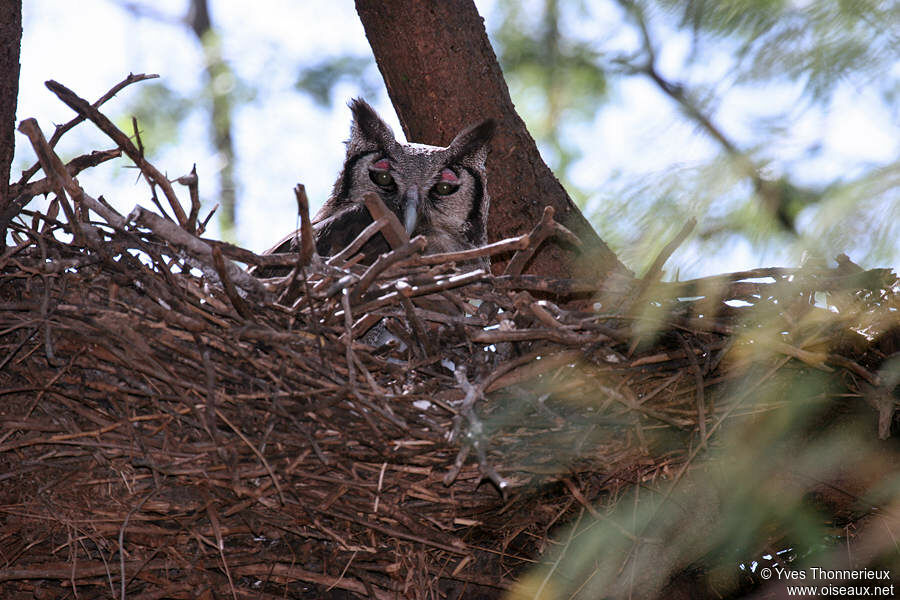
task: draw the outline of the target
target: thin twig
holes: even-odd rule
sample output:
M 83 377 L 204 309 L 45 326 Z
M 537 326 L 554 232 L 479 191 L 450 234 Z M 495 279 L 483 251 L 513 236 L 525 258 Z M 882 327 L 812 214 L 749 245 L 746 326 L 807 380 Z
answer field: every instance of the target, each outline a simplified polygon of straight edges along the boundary
M 221 250 L 216 246 L 212 246 L 212 251 L 213 263 L 227 297 L 228 297 L 234 307 L 240 316 L 251 321 L 255 320 L 245 301 L 241 298 L 230 279 Z
M 192 233 L 196 232 L 197 222 L 201 205 L 199 194 L 199 179 L 197 175 L 196 164 L 195 162 L 190 173 L 175 180 L 180 184 L 188 187 L 191 204 L 191 208 L 186 229 Z
M 552 224 L 554 215 L 554 208 L 549 205 L 545 207 L 540 220 L 528 235 L 529 243 L 527 247 L 516 252 L 505 268 L 503 275 L 519 275 L 541 245 L 547 237 L 554 233 L 555 229 Z

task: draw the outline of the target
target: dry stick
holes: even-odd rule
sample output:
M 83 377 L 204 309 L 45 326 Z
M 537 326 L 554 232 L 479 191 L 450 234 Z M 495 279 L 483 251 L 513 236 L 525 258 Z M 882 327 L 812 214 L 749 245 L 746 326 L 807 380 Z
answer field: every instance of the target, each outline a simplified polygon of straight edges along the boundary
M 366 313 L 353 324 L 352 338 L 356 338 L 363 334 L 374 326 L 377 322 L 381 321 L 384 315 L 377 313 Z M 343 342 L 346 333 L 339 338 Z
M 535 275 L 503 275 L 494 277 L 491 283 L 492 288 L 498 290 L 522 290 L 542 292 L 563 296 L 571 294 L 600 292 L 603 288 L 603 282 L 592 281 L 581 279 L 558 279 Z
M 152 182 L 160 186 L 168 201 L 181 227 L 187 227 L 188 221 L 179 201 L 175 194 L 170 181 L 154 166 L 146 160 L 124 132 L 120 130 L 104 115 L 86 101 L 58 82 L 51 80 L 44 84 L 67 105 L 81 115 L 93 122 L 117 144 Z
M 805 350 L 791 345 L 784 342 L 776 341 L 771 344 L 772 349 L 776 352 L 792 357 L 800 361 L 809 366 L 825 372 L 833 372 L 834 370 L 825 364 L 828 355 L 823 352 L 814 352 Z
M 309 201 L 305 190 L 305 186 L 298 184 L 294 189 L 295 196 L 297 203 L 301 224 L 300 233 L 301 237 L 300 254 L 297 264 L 300 267 L 308 265 L 315 251 L 314 235 L 309 214 Z
M 428 284 L 412 286 L 408 285 L 398 286 L 400 293 L 407 297 L 412 297 L 439 292 L 445 291 L 473 283 L 487 277 L 487 272 L 483 269 L 477 269 L 469 272 L 453 275 L 449 277 L 437 280 Z
M 65 177 L 67 173 L 65 166 L 49 145 L 39 127 L 36 120 L 32 118 L 26 118 L 19 125 L 18 130 L 28 137 L 38 158 L 42 168 L 52 183 L 53 188 L 68 220 L 76 244 L 81 246 L 84 242 L 84 235 L 77 220 L 73 209 L 66 196 L 66 187 Z M 77 185 L 68 190 L 73 199 L 80 197 L 81 192 Z
M 97 166 L 107 161 L 121 156 L 121 149 L 115 148 L 110 150 L 100 151 L 93 151 L 89 154 L 79 156 L 66 163 L 65 168 L 70 177 L 76 177 L 82 170 Z M 26 184 L 22 188 L 11 189 L 10 196 L 12 198 L 19 196 L 30 199 L 35 196 L 47 194 L 52 191 L 52 181 L 46 177 L 39 180 Z M 28 202 L 23 202 L 18 208 L 22 208 Z
M 569 332 L 572 332 L 572 327 L 563 323 L 546 308 L 544 301 L 535 301 L 531 295 L 526 292 L 520 292 L 525 296 L 522 303 L 516 302 L 517 308 L 531 313 L 537 320 L 551 328 Z
M 359 301 L 362 296 L 382 272 L 392 265 L 408 257 L 413 254 L 423 251 L 427 244 L 427 239 L 423 236 L 416 236 L 415 238 L 400 247 L 398 247 L 386 254 L 379 255 L 375 262 L 366 270 L 354 288 L 350 298 L 354 303 Z
M 831 353 L 826 355 L 826 361 L 849 370 L 860 376 L 873 386 L 879 388 L 883 386 L 884 382 L 880 376 L 863 367 L 858 363 L 852 360 L 837 354 Z
M 359 517 L 331 508 L 324 509 L 317 507 L 309 507 L 313 510 L 325 515 L 355 523 L 395 538 L 420 543 L 432 547 L 450 552 L 454 554 L 462 555 L 467 553 L 467 549 L 427 538 L 420 535 L 407 533 L 403 530 L 387 526 L 363 517 L 368 517 L 364 514 Z
M 21 568 L 17 569 L 9 568 L 0 569 L 0 582 L 28 579 L 42 579 L 71 580 L 74 563 L 68 563 L 56 562 L 42 565 L 36 568 Z M 80 561 L 75 576 L 79 580 L 108 575 L 108 566 L 102 561 Z M 169 557 L 148 563 L 138 560 L 126 563 L 127 568 L 147 566 L 152 570 L 160 570 L 171 567 L 171 560 Z
M 391 592 L 385 591 L 380 588 L 368 588 L 365 583 L 354 579 L 343 578 L 306 570 L 297 566 L 292 562 L 274 562 L 269 561 L 233 567 L 235 575 L 249 576 L 259 580 L 264 580 L 271 576 L 277 577 L 281 579 L 293 579 L 299 581 L 303 581 L 322 586 L 331 586 L 350 591 L 365 597 L 367 595 L 375 600 L 394 600 L 399 592 Z M 374 592 L 373 596 L 370 592 Z
M 356 379 L 356 370 L 355 366 L 358 361 L 354 361 L 355 356 L 352 347 L 353 342 L 352 333 L 352 317 L 350 303 L 350 294 L 346 288 L 342 290 L 341 299 L 343 310 L 344 325 L 346 333 L 345 343 L 346 347 L 345 356 L 348 371 L 347 380 L 353 394 L 360 403 L 367 408 L 382 415 L 384 412 L 362 397 L 357 388 Z M 370 427 L 379 438 L 386 438 L 372 418 L 368 411 L 362 410 L 361 413 Z
M 318 292 L 328 283 L 329 279 L 321 279 L 313 288 L 313 292 L 317 294 L 317 298 L 323 299 L 327 299 L 349 287 L 353 282 L 358 281 L 359 277 L 353 273 L 348 273 L 336 281 L 332 282 L 325 291 L 319 294 Z
M 150 492 L 136 505 L 132 508 L 126 516 L 119 531 L 118 541 L 120 557 L 120 600 L 125 600 L 125 589 L 128 582 L 126 575 L 126 569 L 124 543 L 124 537 L 128 522 L 133 514 L 141 510 L 146 502 L 156 494 L 158 493 L 159 489 L 155 489 Z
M 550 354 L 543 350 L 539 350 L 524 356 L 498 368 L 480 384 L 484 389 L 486 394 L 518 383 L 530 380 L 542 374 L 555 369 L 578 362 L 583 356 L 583 352 L 579 350 L 565 350 Z M 534 359 L 538 356 L 542 357 L 539 362 Z
M 42 274 L 41 277 L 43 285 L 43 290 L 42 299 L 40 307 L 40 321 L 44 327 L 44 344 L 45 354 L 47 361 L 51 366 L 56 367 L 63 366 L 56 359 L 53 351 L 51 329 L 51 322 L 49 318 L 49 307 L 50 293 L 49 278 L 46 274 Z M 45 240 L 41 235 L 36 237 L 40 250 L 42 262 L 47 262 L 47 250 Z M 73 353 L 73 361 L 75 356 Z
M 218 202 L 210 211 L 204 220 L 200 224 L 197 230 L 199 233 L 203 233 L 206 229 L 209 222 L 219 207 Z
M 522 250 L 528 247 L 530 243 L 530 237 L 527 233 L 520 236 L 502 240 L 476 248 L 467 250 L 425 255 L 398 264 L 396 268 L 403 268 L 411 266 L 440 265 L 455 262 L 463 262 L 516 250 Z
M 359 307 L 359 312 L 363 313 L 393 303 L 401 293 L 408 298 L 440 292 L 467 285 L 484 278 L 488 275 L 482 268 L 477 270 L 443 279 L 431 284 L 419 286 L 410 286 L 404 282 L 398 282 L 394 285 L 398 291 L 392 291 Z
M 220 442 L 218 433 L 218 429 L 215 425 L 216 391 L 216 382 L 215 369 L 211 360 L 209 343 L 208 345 L 199 333 L 194 333 L 193 336 L 194 341 L 199 351 L 204 369 L 206 381 L 206 385 L 205 410 L 201 421 L 206 429 L 207 433 L 212 440 L 216 447 L 220 447 Z
M 385 216 L 388 220 L 388 226 L 381 231 L 389 245 L 394 249 L 400 248 L 409 242 L 409 237 L 405 229 L 395 214 L 390 210 L 386 206 L 379 196 L 373 193 L 368 193 L 363 196 L 363 201 L 373 219 L 378 220 Z
M 290 266 L 296 263 L 296 253 L 290 253 L 266 254 L 261 255 L 230 243 L 208 238 L 200 238 L 206 243 L 210 245 L 219 247 L 223 254 L 225 256 L 250 265 L 263 266 Z M 202 230 L 201 226 L 198 230 Z
M 198 187 L 199 181 L 197 174 L 195 162 L 190 173 L 176 179 L 179 184 L 188 187 L 191 203 L 191 210 L 188 219 L 187 230 L 192 233 L 196 231 L 198 217 L 201 204 L 199 197 L 199 191 Z
M 278 303 L 289 307 L 299 296 L 301 292 L 300 281 L 306 282 L 305 269 L 310 263 L 315 253 L 314 235 L 309 215 L 309 202 L 303 184 L 298 184 L 294 189 L 298 212 L 300 217 L 301 227 L 298 232 L 300 236 L 300 250 L 290 274 L 288 285 L 278 299 Z
M 470 445 L 475 450 L 482 475 L 488 478 L 495 484 L 505 500 L 509 483 L 489 464 L 487 457 L 484 425 L 473 409 L 477 399 L 483 396 L 483 391 L 469 382 L 466 373 L 465 366 L 458 366 L 454 373 L 460 388 L 464 391 L 465 396 L 458 409 L 458 413 L 453 420 L 453 427 L 449 441 L 453 442 L 459 438 L 461 432 L 463 418 L 468 422 L 468 430 L 466 434 Z M 445 485 L 452 483 L 458 473 L 456 465 L 462 462 L 459 457 L 464 453 L 462 447 L 453 468 L 444 478 Z
M 526 247 L 516 252 L 507 265 L 503 275 L 519 275 L 545 240 L 552 235 L 556 235 L 573 245 L 580 248 L 584 245 L 577 236 L 565 227 L 554 220 L 554 209 L 550 206 L 546 206 L 539 222 L 528 235 L 529 242 Z
M 693 350 L 682 333 L 675 331 L 676 334 L 682 346 L 693 371 L 695 376 L 697 409 L 700 439 L 701 446 L 706 444 L 706 413 L 704 391 L 704 384 L 703 373 Z
M 283 491 L 277 477 L 265 457 L 260 452 L 242 432 L 239 428 L 238 428 L 226 417 L 222 411 L 217 408 L 215 411 L 216 416 L 225 422 L 241 439 L 259 459 L 276 487 L 282 506 L 287 505 Z
M 134 83 L 150 79 L 159 78 L 158 74 L 130 74 L 125 79 L 114 86 L 102 96 L 91 106 L 97 108 L 112 98 L 125 87 Z M 65 133 L 85 120 L 85 116 L 79 115 L 68 122 L 57 126 L 48 143 L 50 147 L 54 147 Z M 36 163 L 24 172 L 22 177 L 16 185 L 23 186 L 37 171 L 40 167 L 40 163 Z
M 136 206 L 127 217 L 128 222 L 133 222 L 140 226 L 145 227 L 174 246 L 185 250 L 205 265 L 211 266 L 213 246 L 186 231 L 175 224 L 140 206 Z M 250 275 L 229 260 L 224 265 L 230 279 L 241 288 L 261 294 L 266 295 L 267 291 L 260 281 Z
M 366 227 L 349 245 L 326 261 L 327 265 L 339 265 L 358 252 L 369 239 L 388 225 L 389 221 L 388 217 L 383 216 Z
M 251 321 L 255 321 L 253 314 L 249 309 L 244 301 L 237 292 L 229 277 L 221 251 L 217 246 L 212 246 L 212 252 L 213 262 L 216 270 L 222 283 L 225 293 L 240 316 Z
M 403 306 L 408 321 L 412 326 L 414 337 L 419 344 L 420 348 L 423 353 L 423 358 L 434 354 L 435 352 L 431 338 L 427 335 L 425 327 L 422 321 L 415 312 L 415 308 L 411 300 L 401 294 L 399 298 Z
M 60 176 L 63 185 L 73 198 L 77 198 L 90 209 L 102 217 L 109 225 L 118 230 L 123 229 L 126 223 L 126 219 L 112 208 L 90 196 L 82 190 L 65 168 L 54 169 L 54 173 Z M 19 130 L 30 138 L 33 145 L 36 141 L 45 153 L 49 154 L 51 165 L 58 161 L 61 165 L 61 161 L 43 137 L 34 119 L 26 119 L 19 125 Z
M 203 494 L 205 499 L 207 516 L 214 533 L 216 540 L 216 546 L 224 568 L 233 600 L 237 600 L 237 595 L 225 553 L 225 545 L 218 517 L 208 493 L 204 489 Z
M 446 487 L 452 485 L 457 478 L 459 473 L 464 465 L 469 453 L 471 449 L 471 445 L 463 445 L 460 449 L 455 459 L 453 464 L 443 478 L 443 482 Z
M 167 219 L 171 219 L 159 200 L 156 192 L 156 188 L 148 176 L 144 171 L 140 171 L 141 175 L 148 183 L 151 193 L 150 198 L 154 205 L 159 211 L 159 213 Z M 133 136 L 140 156 L 144 158 L 145 152 L 136 117 L 132 116 L 132 126 Z
M 478 343 L 491 344 L 505 342 L 516 342 L 545 339 L 572 346 L 582 347 L 588 344 L 609 341 L 609 337 L 601 333 L 596 335 L 584 334 L 579 334 L 556 328 L 529 328 L 527 329 L 505 331 L 499 330 L 477 330 L 469 335 L 470 340 Z

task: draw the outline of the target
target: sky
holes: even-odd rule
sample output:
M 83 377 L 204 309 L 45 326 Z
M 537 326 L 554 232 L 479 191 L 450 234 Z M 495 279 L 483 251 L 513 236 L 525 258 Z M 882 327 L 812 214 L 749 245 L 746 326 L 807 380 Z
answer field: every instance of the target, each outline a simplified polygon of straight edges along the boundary
M 239 156 L 238 244 L 260 252 L 291 231 L 297 222 L 292 186 L 302 181 L 315 211 L 328 195 L 341 164 L 351 117 L 346 102 L 359 91 L 356 85 L 338 84 L 331 107 L 324 108 L 294 89 L 298 66 L 343 53 L 371 53 L 351 0 L 255 0 L 252 11 L 243 3 L 211 0 L 213 19 L 223 33 L 225 55 L 239 78 L 255 82 L 259 90 L 254 99 L 240 107 L 235 116 L 235 143 Z M 113 0 L 27 0 L 23 7 L 23 35 L 18 120 L 35 116 L 49 138 L 54 125 L 69 120 L 74 114 L 44 87 L 45 80 L 54 78 L 92 102 L 130 72 L 157 73 L 171 87 L 187 95 L 201 88 L 202 56 L 198 45 L 183 27 L 131 15 Z M 651 172 L 707 161 L 718 149 L 645 80 L 631 78 L 615 88 L 612 99 L 588 126 L 565 131 L 587 151 L 571 172 L 572 180 L 582 189 L 599 190 L 618 172 Z M 871 163 L 889 164 L 900 156 L 900 129 L 874 94 L 847 86 L 837 93 L 829 111 L 797 110 L 788 142 L 770 150 L 774 158 L 787 164 L 797 160 L 811 140 L 821 139 L 823 147 L 815 160 L 804 160 L 794 171 L 800 181 L 819 182 L 833 174 L 851 174 Z M 153 163 L 173 179 L 197 166 L 205 213 L 215 202 L 216 171 L 221 162 L 210 147 L 204 114 L 196 114 L 185 123 L 180 142 L 155 158 Z M 799 87 L 787 85 L 759 94 L 724 94 L 717 117 L 738 141 L 753 141 L 753 124 L 777 107 L 790 106 L 800 95 Z M 121 161 L 86 171 L 79 179 L 89 194 L 102 195 L 123 214 L 137 204 L 150 207 L 147 186 Z M 683 274 L 695 276 L 768 265 L 796 257 L 761 255 L 739 240 L 717 257 L 691 255 L 690 247 L 676 257 Z M 58 148 L 64 159 L 95 149 L 112 147 L 112 143 L 88 123 L 65 136 Z M 660 51 L 660 69 L 676 73 L 689 49 L 689 38 L 671 33 Z M 18 133 L 13 178 L 35 159 L 24 137 Z M 105 113 L 117 116 L 135 99 L 138 83 L 105 105 Z M 725 63 L 709 60 L 695 76 L 713 82 L 727 79 Z M 369 99 L 400 136 L 400 125 L 384 93 Z M 150 4 L 163 15 L 182 16 L 185 0 L 157 0 Z M 475 1 L 491 30 L 494 1 Z M 626 31 L 611 42 L 626 47 L 634 42 Z M 598 3 L 600 21 L 618 18 Z M 602 192 L 587 203 L 602 202 Z M 214 225 L 207 235 L 219 236 Z M 659 139 L 676 140 L 665 145 Z

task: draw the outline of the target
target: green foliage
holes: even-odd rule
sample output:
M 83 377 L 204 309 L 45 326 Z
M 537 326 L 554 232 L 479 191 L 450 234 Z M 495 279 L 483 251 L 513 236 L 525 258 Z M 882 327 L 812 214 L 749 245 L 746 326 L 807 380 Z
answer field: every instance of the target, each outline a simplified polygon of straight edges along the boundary
M 381 87 L 380 83 L 374 79 L 373 73 L 375 66 L 372 56 L 339 55 L 324 59 L 314 64 L 301 68 L 295 84 L 296 89 L 309 95 L 319 104 L 324 107 L 330 106 L 333 102 L 333 93 L 336 86 L 340 83 L 352 81 L 359 85 L 361 95 L 373 100 Z
M 569 180 L 569 167 L 585 154 L 563 131 L 565 124 L 571 127 L 586 126 L 593 118 L 608 92 L 607 76 L 598 52 L 591 41 L 576 38 L 565 32 L 569 22 L 587 17 L 587 9 L 583 2 L 561 2 L 554 0 L 525 4 L 510 0 L 503 0 L 497 4 L 497 14 L 494 21 L 500 25 L 493 31 L 494 45 L 517 109 L 540 146 L 545 159 L 573 196 L 583 201 L 585 197 Z
M 147 155 L 152 156 L 156 154 L 165 146 L 176 144 L 179 140 L 183 121 L 195 110 L 195 100 L 185 96 L 158 80 L 153 82 L 143 84 L 139 89 L 139 93 L 135 94 L 133 103 L 116 119 L 116 125 L 123 131 L 133 133 L 132 116 L 137 120 L 142 144 Z
M 820 155 L 824 129 L 800 156 L 789 161 L 775 157 L 782 147 L 796 144 L 794 125 L 812 112 L 825 122 L 837 91 L 877 90 L 889 108 L 899 89 L 895 66 L 899 56 L 900 5 L 867 0 L 836 2 L 788 2 L 777 0 L 649 0 L 638 2 L 619 0 L 628 16 L 625 23 L 644 38 L 643 49 L 633 54 L 606 54 L 612 84 L 635 76 L 649 79 L 722 153 L 705 165 L 694 165 L 696 175 L 685 179 L 681 165 L 656 173 L 632 173 L 629 183 L 608 196 L 603 215 L 637 221 L 631 213 L 652 214 L 638 235 L 622 241 L 636 253 L 638 263 L 650 260 L 659 242 L 643 245 L 641 239 L 656 240 L 674 227 L 667 219 L 700 214 L 700 235 L 692 249 L 694 256 L 711 256 L 738 240 L 748 243 L 759 258 L 770 252 L 780 261 L 796 259 L 808 249 L 830 258 L 845 251 L 868 264 L 900 260 L 896 166 L 874 165 L 849 173 L 802 180 L 795 171 Z M 727 94 L 760 94 L 761 90 L 784 90 L 793 85 L 798 91 L 796 103 L 780 114 L 770 114 L 753 122 L 749 144 L 730 135 L 736 124 L 721 121 L 717 114 Z M 659 74 L 655 62 L 670 38 L 681 33 L 690 33 L 693 47 L 677 72 L 667 65 L 666 77 Z M 729 65 L 714 87 L 702 79 L 705 64 L 715 58 Z
M 832 2 L 788 2 L 781 0 L 659 0 L 659 5 L 681 18 L 680 25 L 691 28 L 698 40 L 705 34 L 728 41 L 736 42 L 735 56 L 741 62 L 738 70 L 739 80 L 746 82 L 766 82 L 783 78 L 805 82 L 807 96 L 814 101 L 827 102 L 836 87 L 848 78 L 860 84 L 878 83 L 879 75 L 889 72 L 897 58 L 898 31 L 900 27 L 900 7 L 895 3 L 872 0 L 847 0 Z

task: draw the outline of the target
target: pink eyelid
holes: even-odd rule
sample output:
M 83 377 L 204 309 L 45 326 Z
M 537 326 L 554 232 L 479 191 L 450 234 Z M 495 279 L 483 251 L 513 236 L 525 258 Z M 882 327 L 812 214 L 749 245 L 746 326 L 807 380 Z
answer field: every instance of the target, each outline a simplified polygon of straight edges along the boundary
M 384 170 L 390 170 L 390 162 L 386 159 L 381 159 L 377 161 L 372 165 L 375 169 Z
M 449 169 L 444 169 L 441 173 L 441 181 L 452 183 L 456 183 L 460 180 L 453 171 Z

